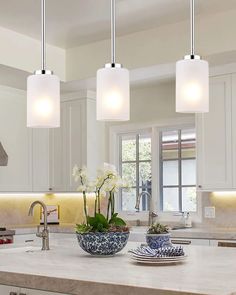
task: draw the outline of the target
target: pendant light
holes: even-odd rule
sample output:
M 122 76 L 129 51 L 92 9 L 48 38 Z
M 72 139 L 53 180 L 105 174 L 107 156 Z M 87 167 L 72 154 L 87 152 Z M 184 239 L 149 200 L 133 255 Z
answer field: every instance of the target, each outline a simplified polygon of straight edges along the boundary
M 125 121 L 129 120 L 130 116 L 130 91 L 129 72 L 127 69 L 123 68 L 121 64 L 116 63 L 115 52 L 115 0 L 111 0 L 111 63 L 105 65 L 105 68 L 99 69 L 97 72 L 97 120 L 104 121 Z
M 41 70 L 36 71 L 33 75 L 29 76 L 27 80 L 27 127 L 40 128 L 47 128 L 60 127 L 60 81 L 58 77 L 54 75 L 52 71 L 46 69 L 46 44 L 45 40 L 46 26 L 45 28 L 46 23 L 45 19 L 46 13 L 45 0 L 41 0 L 41 11 L 42 31 L 41 35 L 42 39 L 41 58 Z
M 176 63 L 176 112 L 185 113 L 204 113 L 209 111 L 209 66 L 207 61 L 201 59 L 199 55 L 195 55 L 194 49 L 194 0 L 190 0 L 191 22 L 191 54 Z

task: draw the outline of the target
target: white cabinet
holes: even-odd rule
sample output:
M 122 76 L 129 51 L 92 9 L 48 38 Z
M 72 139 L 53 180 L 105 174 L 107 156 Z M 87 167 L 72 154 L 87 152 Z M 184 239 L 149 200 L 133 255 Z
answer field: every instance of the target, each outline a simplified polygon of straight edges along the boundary
M 76 191 L 76 185 L 73 179 L 72 174 L 72 170 L 75 164 L 76 164 L 80 167 L 87 164 L 86 157 L 86 150 L 87 144 L 86 140 L 87 124 L 86 119 L 87 121 L 86 109 L 87 99 L 79 98 L 74 100 L 63 102 L 63 107 L 65 111 L 66 120 L 65 121 L 65 131 L 63 135 L 63 141 L 65 145 L 64 157 L 65 157 L 64 161 L 65 177 L 67 191 Z
M 68 294 L 63 293 L 59 293 L 44 291 L 32 289 L 28 289 L 17 287 L 10 286 L 0 285 L 0 294 L 3 295 L 70 295 Z
M 16 295 L 70 295 L 68 294 L 62 293 L 58 293 L 46 291 L 37 290 L 33 289 L 25 289 L 21 288 L 20 291 L 20 293 Z
M 26 99 L 25 92 L 16 89 L 0 86 L 0 140 L 8 156 L 8 166 L 0 166 L 0 191 L 7 192 L 23 191 L 22 192 L 32 191 L 32 148 L 31 150 L 32 142 L 32 130 L 26 127 Z
M 33 186 L 32 190 L 35 192 L 49 191 L 48 190 L 50 186 L 49 163 L 49 131 L 50 130 L 46 129 L 37 128 L 32 130 L 33 133 L 32 138 L 33 136 L 32 145 L 32 154 Z
M 236 247 L 236 241 L 234 240 L 210 240 L 210 246 L 223 247 Z
M 233 170 L 232 168 L 233 176 L 233 187 L 236 188 L 236 74 L 233 74 L 232 77 L 232 114 L 232 158 Z
M 209 113 L 202 114 L 198 114 L 196 118 L 197 136 L 197 159 L 198 181 L 198 189 L 205 190 L 228 189 L 233 188 L 232 165 L 232 126 L 236 134 L 236 124 L 232 125 L 232 117 L 236 120 L 236 106 L 234 106 L 235 110 L 232 111 L 232 84 L 231 75 L 224 76 L 214 77 L 210 79 L 210 108 Z
M 64 146 L 63 157 L 63 169 L 65 173 L 66 191 L 75 191 L 78 185 L 74 181 L 72 174 L 72 169 L 76 163 L 81 168 L 84 164 L 88 169 L 91 175 L 95 175 L 96 170 L 104 161 L 104 134 L 105 126 L 103 122 L 98 122 L 96 119 L 96 108 L 95 93 L 90 91 L 86 91 L 63 97 L 67 100 L 62 103 L 62 109 L 64 110 L 65 118 L 62 137 Z
M 61 111 L 61 127 L 48 130 L 35 130 L 33 134 L 33 162 L 34 176 L 33 191 L 50 191 L 61 192 L 65 191 L 70 192 L 76 191 L 77 185 L 74 181 L 72 175 L 72 169 L 76 163 L 80 168 L 84 165 L 88 167 L 89 171 L 93 174 L 97 167 L 103 163 L 104 159 L 104 123 L 96 121 L 96 110 L 95 93 L 90 91 L 85 91 L 77 93 L 69 94 L 62 96 Z
M 76 93 L 62 95 L 61 110 L 61 127 L 50 129 L 32 129 L 26 127 L 26 92 L 0 86 L 0 140 L 9 157 L 8 166 L 4 167 L 0 167 L 0 191 L 15 192 L 46 192 L 51 191 L 55 192 L 72 191 L 76 191 L 77 186 L 74 182 L 72 175 L 72 170 L 75 163 L 79 166 L 86 165 L 93 175 L 96 168 L 104 162 L 104 134 L 105 127 L 104 123 L 96 121 L 96 109 L 95 92 L 91 91 L 83 91 Z
M 20 288 L 11 286 L 0 285 L 0 294 L 3 295 L 19 295 Z

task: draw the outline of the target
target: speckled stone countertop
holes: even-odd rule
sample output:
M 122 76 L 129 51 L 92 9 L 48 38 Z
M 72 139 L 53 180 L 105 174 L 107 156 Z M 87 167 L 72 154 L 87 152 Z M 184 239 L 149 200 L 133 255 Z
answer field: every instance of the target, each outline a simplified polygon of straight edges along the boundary
M 87 295 L 122 295 L 126 294 L 133 295 L 169 295 L 180 294 L 185 295 L 189 294 L 210 295 L 236 295 L 236 281 L 235 279 L 236 267 L 235 259 L 236 255 L 236 249 L 230 248 L 207 247 L 201 246 L 187 246 L 184 248 L 188 257 L 185 263 L 165 266 L 151 266 L 137 265 L 131 261 L 127 253 L 127 249 L 136 247 L 137 243 L 129 243 L 123 252 L 112 257 L 102 258 L 91 256 L 82 251 L 74 240 L 71 244 L 63 247 L 53 246 L 50 251 L 42 251 L 38 248 L 6 248 L 0 250 L 0 284 L 3 284 L 22 287 L 76 295 L 86 294 Z M 35 250 L 32 252 L 26 252 L 26 250 Z

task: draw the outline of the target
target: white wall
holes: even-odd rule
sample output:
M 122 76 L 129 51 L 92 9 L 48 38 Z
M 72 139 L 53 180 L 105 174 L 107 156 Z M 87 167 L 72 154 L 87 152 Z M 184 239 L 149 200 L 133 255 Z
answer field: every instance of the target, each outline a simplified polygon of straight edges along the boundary
M 122 125 L 140 123 L 148 123 L 155 122 L 160 120 L 177 118 L 187 116 L 185 117 L 190 117 L 189 113 L 187 115 L 175 112 L 175 81 L 167 81 L 162 83 L 146 86 L 131 89 L 131 120 L 127 122 L 111 123 L 106 123 L 106 138 L 105 136 L 106 144 L 106 160 L 109 161 L 109 153 L 108 155 L 109 147 L 109 127 L 116 125 Z
M 0 37 L 1 41 L 0 52 L 0 64 L 4 65 L 18 69 L 28 72 L 33 72 L 41 68 L 41 44 L 39 40 L 34 39 L 22 34 L 0 27 Z M 58 75 L 62 81 L 65 80 L 65 50 L 61 48 L 51 45 L 47 45 L 47 68 L 54 71 L 54 73 Z

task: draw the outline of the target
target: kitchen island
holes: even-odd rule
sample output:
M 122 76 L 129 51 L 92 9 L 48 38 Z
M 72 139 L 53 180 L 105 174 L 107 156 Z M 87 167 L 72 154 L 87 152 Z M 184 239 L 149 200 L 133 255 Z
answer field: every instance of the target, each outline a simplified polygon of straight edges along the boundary
M 151 266 L 139 265 L 132 262 L 127 254 L 128 248 L 134 248 L 139 244 L 130 242 L 122 252 L 112 257 L 94 257 L 87 254 L 81 250 L 75 242 L 61 246 L 52 246 L 50 251 L 40 251 L 40 247 L 8 247 L 0 250 L 0 284 L 5 285 L 18 286 L 24 288 L 36 289 L 75 295 L 114 295 L 128 294 L 131 295 L 166 295 L 179 294 L 224 295 L 236 295 L 236 282 L 235 278 L 236 270 L 236 249 L 230 248 L 207 247 L 203 246 L 188 246 L 184 247 L 186 253 L 188 257 L 185 263 L 165 266 Z

